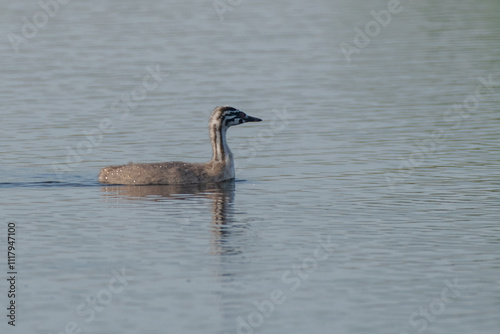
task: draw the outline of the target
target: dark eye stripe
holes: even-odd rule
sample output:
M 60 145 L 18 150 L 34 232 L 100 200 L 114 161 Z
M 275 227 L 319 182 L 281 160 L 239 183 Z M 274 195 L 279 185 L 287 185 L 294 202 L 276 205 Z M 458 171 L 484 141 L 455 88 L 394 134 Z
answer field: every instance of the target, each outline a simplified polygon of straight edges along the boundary
M 224 122 L 224 124 L 227 128 L 229 122 L 233 121 L 235 119 L 233 118 L 226 118 Z

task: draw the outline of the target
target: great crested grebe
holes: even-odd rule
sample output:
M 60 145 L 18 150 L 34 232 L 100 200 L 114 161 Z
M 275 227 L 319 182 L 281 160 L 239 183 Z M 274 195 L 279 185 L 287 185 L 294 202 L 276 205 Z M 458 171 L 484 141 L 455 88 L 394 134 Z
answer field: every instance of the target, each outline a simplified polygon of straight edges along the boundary
M 196 184 L 213 183 L 235 178 L 233 156 L 226 142 L 226 132 L 229 127 L 249 122 L 258 122 L 262 119 L 252 117 L 237 109 L 229 106 L 221 106 L 215 108 L 210 117 L 209 122 L 209 134 L 213 152 L 211 161 L 204 163 L 189 163 L 176 161 L 172 162 L 154 163 L 130 163 L 125 165 L 104 167 L 100 172 L 99 179 L 100 183 L 115 184 L 138 185 L 186 184 Z

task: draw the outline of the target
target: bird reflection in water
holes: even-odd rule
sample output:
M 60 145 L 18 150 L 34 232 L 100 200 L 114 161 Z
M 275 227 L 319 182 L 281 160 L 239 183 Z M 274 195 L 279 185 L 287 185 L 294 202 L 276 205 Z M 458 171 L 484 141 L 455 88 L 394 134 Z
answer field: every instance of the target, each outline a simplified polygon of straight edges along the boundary
M 229 180 L 227 181 L 211 184 L 165 185 L 124 186 L 119 185 L 115 186 L 103 186 L 101 191 L 105 192 L 108 199 L 115 198 L 119 198 L 131 200 L 149 200 L 158 202 L 187 200 L 193 202 L 193 208 L 200 206 L 200 201 L 204 199 L 208 199 L 212 201 L 211 210 L 211 227 L 212 235 L 211 239 L 212 253 L 223 255 L 239 254 L 241 252 L 233 242 L 229 242 L 231 234 L 240 234 L 247 229 L 247 223 L 237 223 L 234 218 L 233 204 L 235 189 L 235 180 Z M 181 224 L 192 224 L 187 211 L 181 219 Z

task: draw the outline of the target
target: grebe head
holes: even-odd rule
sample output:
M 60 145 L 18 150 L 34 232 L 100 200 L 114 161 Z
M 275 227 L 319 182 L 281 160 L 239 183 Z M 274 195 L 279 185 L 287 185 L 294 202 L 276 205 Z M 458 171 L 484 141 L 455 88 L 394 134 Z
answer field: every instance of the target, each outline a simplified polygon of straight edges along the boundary
M 242 124 L 248 122 L 257 122 L 262 121 L 261 119 L 247 115 L 247 114 L 235 108 L 228 106 L 220 106 L 215 108 L 211 116 L 209 121 L 210 125 L 217 124 L 223 128 L 227 128 L 236 125 Z

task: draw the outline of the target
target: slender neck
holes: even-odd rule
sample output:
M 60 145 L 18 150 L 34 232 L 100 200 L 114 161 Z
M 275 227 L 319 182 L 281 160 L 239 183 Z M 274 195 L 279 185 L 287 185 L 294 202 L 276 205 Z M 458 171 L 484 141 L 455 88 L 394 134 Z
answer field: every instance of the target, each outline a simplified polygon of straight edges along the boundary
M 226 133 L 227 127 L 222 127 L 220 123 L 212 123 L 209 130 L 210 132 L 210 138 L 212 146 L 213 155 L 212 156 L 212 161 L 225 162 L 229 162 L 232 158 L 232 154 L 227 144 L 226 139 Z

